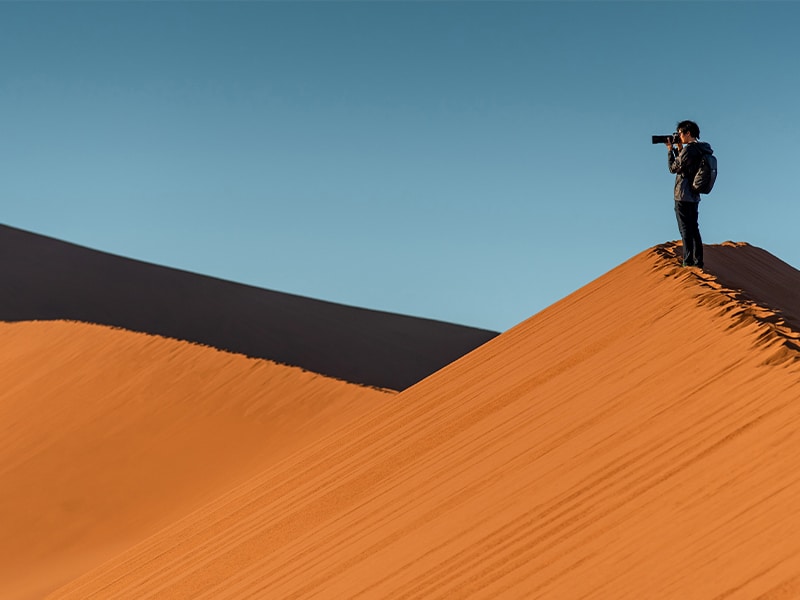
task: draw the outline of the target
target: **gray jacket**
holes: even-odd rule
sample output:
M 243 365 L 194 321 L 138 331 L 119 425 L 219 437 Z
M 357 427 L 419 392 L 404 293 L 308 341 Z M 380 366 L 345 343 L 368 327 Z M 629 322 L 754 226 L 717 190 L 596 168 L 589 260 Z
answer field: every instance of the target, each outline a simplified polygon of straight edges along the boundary
M 674 190 L 674 201 L 695 202 L 700 202 L 700 195 L 692 187 L 692 181 L 700 166 L 703 154 L 713 154 L 713 150 L 707 142 L 691 142 L 683 147 L 679 154 L 670 149 L 668 156 L 668 165 L 670 173 L 676 174 Z

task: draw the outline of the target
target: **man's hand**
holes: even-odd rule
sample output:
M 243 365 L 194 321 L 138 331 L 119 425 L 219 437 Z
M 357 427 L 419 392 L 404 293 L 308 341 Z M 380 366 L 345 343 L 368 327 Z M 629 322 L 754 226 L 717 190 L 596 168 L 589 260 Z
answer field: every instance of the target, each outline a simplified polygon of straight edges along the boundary
M 679 139 L 672 142 L 665 142 L 666 147 L 671 151 L 673 150 L 673 146 L 677 144 L 677 151 L 679 152 L 682 150 L 683 146 L 682 142 Z

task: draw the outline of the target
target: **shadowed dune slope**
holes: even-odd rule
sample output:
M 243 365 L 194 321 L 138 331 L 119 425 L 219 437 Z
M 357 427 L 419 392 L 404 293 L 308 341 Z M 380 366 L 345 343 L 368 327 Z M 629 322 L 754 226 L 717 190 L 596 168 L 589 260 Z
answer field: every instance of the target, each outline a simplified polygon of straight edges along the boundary
M 799 289 L 798 271 L 745 245 L 726 244 L 708 253 L 709 273 L 676 267 L 675 245 L 667 244 L 645 252 L 326 437 L 317 440 L 53 594 L 51 598 L 190 598 L 194 599 L 295 598 L 681 598 L 796 598 L 800 591 L 800 334 L 769 308 L 743 297 L 760 296 L 751 284 Z M 742 290 L 725 287 L 712 273 L 732 265 Z M 775 291 L 774 302 L 796 315 L 793 296 Z
M 291 365 L 352 382 L 399 390 L 404 389 L 497 335 L 489 331 L 437 321 L 357 308 L 243 285 L 116 256 L 0 225 L 0 278 L 7 293 L 0 295 L 0 320 L 71 320 L 103 324 L 205 344 L 221 349 Z
M 720 283 L 740 295 L 740 299 L 752 301 L 771 309 L 788 322 L 795 331 L 800 331 L 800 271 L 781 261 L 763 249 L 743 243 L 736 244 L 729 243 L 719 246 L 708 246 L 709 269 Z M 729 249 L 735 247 L 735 251 Z
M 150 535 L 307 444 L 376 407 L 394 394 L 351 384 L 302 370 L 169 339 L 78 322 L 41 322 L 0 323 L 0 538 L 0 599 L 39 598 Z

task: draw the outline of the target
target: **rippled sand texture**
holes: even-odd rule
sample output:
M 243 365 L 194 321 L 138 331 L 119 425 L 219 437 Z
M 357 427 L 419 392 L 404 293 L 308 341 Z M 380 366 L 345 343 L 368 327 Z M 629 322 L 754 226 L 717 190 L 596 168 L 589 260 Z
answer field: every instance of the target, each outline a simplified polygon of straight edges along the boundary
M 175 516 L 163 529 L 56 591 L 51 598 L 191 598 L 195 599 L 294 598 L 793 598 L 800 595 L 800 339 L 797 328 L 799 271 L 748 245 L 730 243 L 708 249 L 708 273 L 678 267 L 676 247 L 669 243 L 647 251 L 405 391 L 350 414 L 338 428 L 312 438 L 279 461 L 266 459 L 257 473 L 203 505 Z M 143 398 L 149 412 L 158 405 Z M 97 485 L 89 473 L 83 485 Z
M 297 369 L 178 341 L 99 326 L 70 322 L 0 323 L 0 530 L 0 595 L 1 599 L 37 598 L 98 565 L 303 447 L 308 441 L 321 439 L 343 424 L 374 409 L 393 394 L 334 380 Z

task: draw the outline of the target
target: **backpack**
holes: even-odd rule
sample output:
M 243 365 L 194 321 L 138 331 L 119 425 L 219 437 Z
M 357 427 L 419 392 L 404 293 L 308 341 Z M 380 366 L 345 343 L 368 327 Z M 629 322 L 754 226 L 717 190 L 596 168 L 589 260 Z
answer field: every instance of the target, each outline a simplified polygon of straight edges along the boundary
M 692 186 L 693 190 L 701 194 L 709 194 L 713 188 L 717 175 L 717 158 L 712 154 L 703 153 L 700 165 L 693 179 Z

